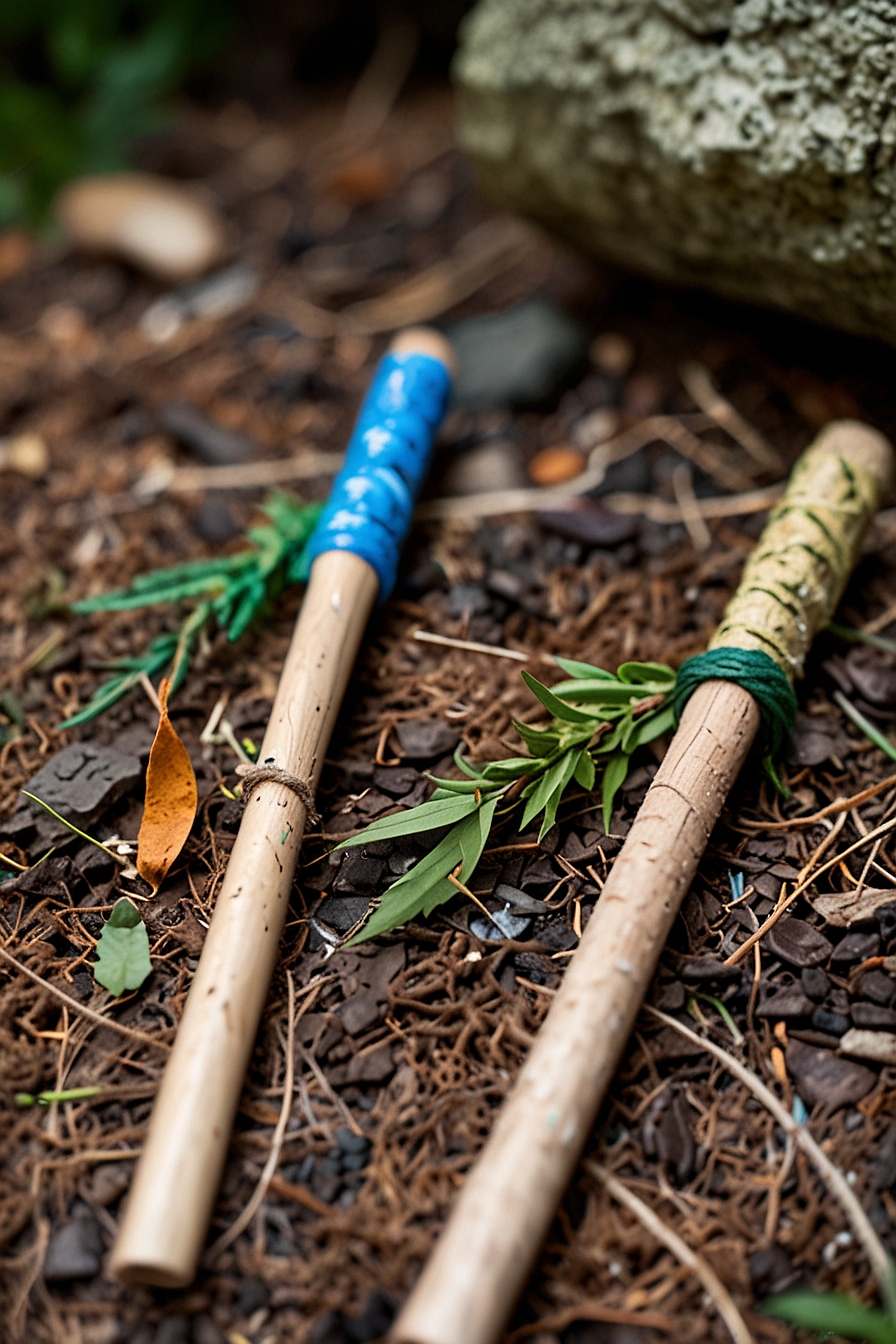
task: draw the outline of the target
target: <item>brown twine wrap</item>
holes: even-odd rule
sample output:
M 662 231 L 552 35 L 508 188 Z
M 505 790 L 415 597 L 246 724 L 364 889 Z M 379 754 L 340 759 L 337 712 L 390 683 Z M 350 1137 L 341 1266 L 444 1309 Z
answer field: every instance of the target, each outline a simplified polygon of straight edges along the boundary
M 264 782 L 272 782 L 285 786 L 298 796 L 305 808 L 307 822 L 314 825 L 320 818 L 315 806 L 315 794 L 309 782 L 289 771 L 275 765 L 249 765 L 243 764 L 237 767 L 236 773 L 242 777 L 242 799 L 247 804 L 255 790 Z

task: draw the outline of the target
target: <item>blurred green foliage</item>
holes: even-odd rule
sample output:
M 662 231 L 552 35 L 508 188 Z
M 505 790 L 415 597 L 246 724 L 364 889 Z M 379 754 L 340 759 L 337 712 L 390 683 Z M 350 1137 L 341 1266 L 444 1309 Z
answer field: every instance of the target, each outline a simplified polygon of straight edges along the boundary
M 0 0 L 0 227 L 13 222 L 40 224 L 57 189 L 70 177 L 84 173 L 110 171 L 126 166 L 128 146 L 136 139 L 165 123 L 165 99 L 195 70 L 210 62 L 227 36 L 231 11 L 226 0 Z

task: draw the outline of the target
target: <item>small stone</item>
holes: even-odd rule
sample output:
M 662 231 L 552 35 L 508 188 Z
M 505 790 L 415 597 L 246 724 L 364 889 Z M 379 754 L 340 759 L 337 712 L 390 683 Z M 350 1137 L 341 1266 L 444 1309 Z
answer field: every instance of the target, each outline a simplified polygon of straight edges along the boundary
M 588 338 L 586 332 L 558 306 L 544 299 L 532 299 L 510 309 L 487 316 L 467 318 L 450 326 L 446 333 L 457 354 L 459 366 L 454 392 L 455 404 L 467 410 L 481 411 L 493 408 L 544 406 L 553 402 L 584 368 L 587 358 Z
M 765 946 L 770 953 L 791 964 L 801 967 L 816 966 L 828 959 L 832 950 L 831 942 L 805 921 L 790 917 L 786 917 L 779 920 L 769 931 L 765 939 Z
M 383 1083 L 391 1077 L 395 1068 L 390 1044 L 383 1044 L 370 1051 L 355 1056 L 348 1062 L 346 1079 L 347 1083 Z
M 870 1029 L 891 1030 L 896 1031 L 896 1009 L 862 1001 L 852 1004 L 850 1014 L 854 1027 Z
M 638 530 L 638 518 L 634 515 L 613 512 L 586 496 L 565 502 L 560 508 L 539 511 L 536 516 L 540 524 L 548 530 L 571 540 L 579 541 L 586 545 L 608 547 L 617 545 L 632 538 Z
M 513 965 L 521 975 L 535 984 L 553 987 L 559 979 L 555 965 L 546 957 L 538 953 L 524 952 L 517 952 L 513 958 Z
M 360 991 L 352 995 L 341 1004 L 338 1010 L 339 1015 L 347 1032 L 353 1036 L 359 1035 L 379 1021 L 382 1015 L 376 996 L 370 989 Z
M 438 718 L 407 721 L 399 725 L 396 732 L 401 750 L 406 759 L 428 761 L 446 755 L 454 751 L 460 739 L 460 733 Z
M 210 493 L 205 499 L 193 519 L 193 529 L 200 538 L 216 545 L 221 545 L 233 539 L 241 530 L 229 506 L 219 497 Z
M 825 998 L 831 987 L 831 981 L 825 972 L 818 967 L 809 967 L 801 971 L 800 980 L 802 988 L 810 999 L 820 1002 Z
M 840 1050 L 844 1054 L 885 1064 L 896 1064 L 896 1034 L 885 1032 L 854 1028 L 845 1032 L 840 1041 Z
M 635 359 L 635 348 L 633 342 L 623 334 L 611 331 L 599 334 L 590 344 L 588 353 L 593 364 L 603 373 L 612 378 L 623 378 L 630 369 Z
M 799 715 L 785 752 L 785 757 L 789 764 L 803 767 L 820 765 L 833 756 L 842 756 L 849 747 L 849 742 L 839 722 L 806 715 Z
M 367 913 L 370 903 L 367 897 L 337 896 L 329 896 L 322 901 L 315 912 L 315 918 L 339 934 L 347 934 Z
M 842 1014 L 830 1011 L 821 1007 L 816 1007 L 812 1013 L 811 1024 L 815 1030 L 837 1037 L 843 1037 L 850 1029 L 850 1019 Z
M 576 445 L 586 453 L 612 438 L 619 426 L 619 415 L 617 411 L 607 406 L 603 406 L 591 411 L 576 422 L 573 431 L 573 438 Z
M 528 473 L 532 482 L 539 486 L 550 486 L 560 484 L 579 476 L 584 471 L 586 464 L 586 457 L 580 450 L 565 445 L 559 445 L 545 449 L 537 454 L 529 464 Z
M 550 907 L 541 901 L 516 888 L 500 882 L 494 889 L 494 897 L 504 903 L 505 907 L 509 905 L 511 909 L 531 914 L 540 914 L 547 913 Z
M 338 875 L 333 884 L 333 892 L 370 896 L 376 891 L 383 874 L 385 863 L 383 859 L 367 853 L 364 848 L 359 846 L 348 850 L 344 855 Z
M 249 1276 L 239 1282 L 236 1303 L 237 1310 L 241 1315 L 250 1316 L 263 1307 L 267 1307 L 270 1302 L 270 1290 L 265 1280 L 258 1276 Z
M 687 993 L 683 984 L 678 981 L 673 981 L 660 986 L 654 991 L 653 1004 L 659 1010 L 670 1013 L 678 1012 L 684 1007 L 687 997 Z
M 373 777 L 373 782 L 378 789 L 392 798 L 401 799 L 411 793 L 421 778 L 420 773 L 411 767 L 387 767 L 379 766 L 374 768 Z
M 870 1000 L 878 1005 L 889 1006 L 896 994 L 896 984 L 887 974 L 878 970 L 872 970 L 861 974 L 857 986 L 857 991 L 862 997 Z
M 890 1189 L 896 1181 L 896 1123 L 892 1123 L 881 1140 L 876 1154 L 869 1166 L 868 1176 L 873 1189 L 877 1190 Z
M 447 610 L 449 615 L 468 619 L 472 616 L 485 614 L 490 610 L 491 604 L 487 594 L 483 587 L 477 584 L 460 584 L 452 586 L 449 592 Z
M 133 1165 L 129 1162 L 107 1162 L 98 1165 L 94 1172 L 91 1182 L 91 1195 L 94 1202 L 104 1207 L 111 1205 L 129 1188 L 133 1173 Z
M 186 321 L 198 319 L 219 320 L 239 310 L 253 298 L 259 287 L 259 277 L 255 272 L 242 265 L 235 265 L 163 296 L 149 306 L 141 317 L 139 325 L 142 334 L 155 343 L 162 344 L 172 339 Z
M 367 1136 L 357 1134 L 346 1126 L 341 1126 L 336 1129 L 334 1136 L 341 1151 L 348 1154 L 363 1154 L 369 1152 L 371 1145 L 371 1141 Z
M 514 940 L 523 938 L 531 927 L 531 919 L 512 915 L 507 908 L 492 912 L 491 919 L 487 920 L 479 915 L 471 919 L 469 925 L 470 932 L 476 937 L 486 941 L 506 940 Z
M 837 1056 L 828 1050 L 819 1048 L 791 1039 L 786 1052 L 786 1063 L 801 1098 L 809 1108 L 820 1102 L 834 1111 L 848 1105 L 854 1105 L 870 1092 L 877 1080 L 877 1075 L 868 1069 Z
M 163 407 L 158 416 L 159 426 L 179 443 L 193 452 L 204 462 L 214 466 L 233 465 L 249 461 L 257 456 L 257 446 L 253 440 L 245 435 L 228 429 L 211 420 L 190 404 L 183 402 L 172 402 Z
M 683 981 L 694 983 L 740 980 L 742 973 L 739 966 L 730 966 L 713 957 L 694 957 L 684 961 L 679 968 L 679 975 Z
M 831 965 L 849 965 L 864 961 L 869 958 L 877 955 L 880 945 L 880 938 L 878 934 L 873 932 L 857 932 L 850 933 L 835 947 L 831 955 Z
M 763 987 L 764 992 L 757 1010 L 757 1016 L 774 1020 L 782 1019 L 786 1020 L 811 1016 L 813 1009 L 813 1005 L 800 986 L 792 985 L 781 987 L 769 985 Z
M 875 918 L 877 922 L 881 937 L 887 942 L 896 935 L 896 904 L 891 903 L 876 907 Z
M 216 212 L 182 186 L 158 177 L 137 172 L 80 178 L 67 186 L 57 199 L 56 212 L 61 226 L 78 248 L 87 253 L 113 255 L 136 266 L 162 281 L 178 283 L 200 275 L 221 258 L 225 249 L 224 228 Z
M 776 1244 L 754 1252 L 749 1258 L 748 1262 L 751 1281 L 754 1292 L 761 1297 L 779 1293 L 792 1285 L 799 1278 L 799 1271 L 794 1270 L 791 1260 L 784 1249 Z
M 572 927 L 562 918 L 555 918 L 540 931 L 537 940 L 543 948 L 550 952 L 571 950 L 577 946 L 578 938 Z
M 102 747 L 89 743 L 74 743 L 52 757 L 28 782 L 27 789 L 81 829 L 87 829 L 115 803 L 141 781 L 143 773 L 140 759 L 108 747 Z M 20 812 L 33 819 L 41 842 L 54 843 L 70 836 L 71 832 L 34 803 L 27 802 Z
M 894 909 L 894 888 L 879 889 L 866 887 L 845 892 L 822 893 L 807 897 L 814 910 L 830 925 L 841 928 L 877 922 L 885 939 L 892 936 L 883 931 L 881 920 L 887 917 L 879 914 L 880 910 Z M 896 932 L 896 921 L 894 921 L 894 932 Z
M 49 465 L 49 451 L 43 438 L 35 433 L 30 432 L 0 439 L 0 470 L 14 471 L 36 480 L 44 475 Z
M 44 1263 L 43 1274 L 46 1282 L 60 1282 L 93 1277 L 99 1273 L 102 1267 L 103 1244 L 98 1223 L 86 1206 L 69 1221 L 51 1233 Z
M 864 700 L 877 707 L 889 708 L 896 704 L 896 672 L 891 655 L 866 645 L 855 645 L 846 655 L 845 664 L 854 688 Z

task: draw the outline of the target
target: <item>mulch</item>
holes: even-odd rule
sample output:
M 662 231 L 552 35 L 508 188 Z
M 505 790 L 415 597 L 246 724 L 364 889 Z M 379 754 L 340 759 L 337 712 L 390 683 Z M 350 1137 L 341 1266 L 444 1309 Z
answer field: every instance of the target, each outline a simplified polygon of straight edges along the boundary
M 684 527 L 636 519 L 622 541 L 583 543 L 527 515 L 415 528 L 394 599 L 376 613 L 332 743 L 318 802 L 324 820 L 306 839 L 283 946 L 245 1089 L 208 1245 L 241 1213 L 264 1166 L 283 1096 L 287 969 L 299 989 L 324 977 L 298 1029 L 297 1083 L 277 1176 L 254 1223 L 182 1293 L 120 1287 L 100 1273 L 45 1275 L 65 1234 L 108 1251 L 152 1103 L 164 1053 L 85 1017 L 7 963 L 0 966 L 0 1227 L 7 1339 L 40 1343 L 347 1344 L 380 1338 L 415 1276 L 519 1069 L 657 764 L 659 749 L 642 751 L 606 836 L 595 797 L 570 792 L 543 844 L 508 827 L 492 836 L 472 889 L 487 904 L 501 882 L 546 905 L 515 940 L 485 941 L 469 928 L 481 911 L 462 900 L 376 944 L 327 957 L 327 930 L 342 931 L 423 849 L 400 841 L 330 858 L 333 842 L 402 801 L 425 797 L 427 772 L 451 769 L 449 739 L 462 740 L 471 756 L 505 755 L 514 717 L 534 717 L 517 662 L 415 642 L 416 629 L 523 650 L 538 677 L 554 652 L 612 668 L 627 658 L 678 662 L 705 647 L 763 519 L 737 516 L 709 523 L 710 545 L 700 551 Z M 339 100 L 309 95 L 275 123 L 242 109 L 185 105 L 178 123 L 146 149 L 147 167 L 201 178 L 224 206 L 240 253 L 264 277 L 259 295 L 236 314 L 192 323 L 158 348 L 139 336 L 139 319 L 158 291 L 137 273 L 49 246 L 37 249 L 3 282 L 0 378 L 3 434 L 40 434 L 52 463 L 42 480 L 4 472 L 0 528 L 0 623 L 3 657 L 0 805 L 11 816 L 22 784 L 71 740 L 146 755 L 155 711 L 140 689 L 95 721 L 66 734 L 57 725 L 91 695 L 108 660 L 134 654 L 173 620 L 166 610 L 73 619 L 64 604 L 154 568 L 236 546 L 264 493 L 258 488 L 144 496 L 135 488 L 153 463 L 195 461 L 159 426 L 165 406 L 186 401 L 276 459 L 302 443 L 338 451 L 386 337 L 312 336 L 285 329 L 283 295 L 331 308 L 381 294 L 420 273 L 490 215 L 451 143 L 449 93 L 434 83 L 399 101 L 377 144 L 388 171 L 365 202 L 345 170 L 329 189 L 319 143 L 338 124 Z M 882 919 L 855 961 L 836 958 L 846 930 L 829 928 L 803 899 L 789 913 L 828 937 L 833 951 L 800 966 L 801 942 L 762 951 L 757 996 L 751 955 L 733 973 L 719 964 L 750 934 L 827 833 L 825 825 L 766 833 L 743 822 L 809 814 L 884 777 L 891 765 L 843 716 L 831 696 L 844 686 L 885 731 L 896 715 L 890 656 L 821 636 L 800 689 L 801 721 L 783 773 L 794 795 L 782 803 L 753 761 L 731 798 L 674 929 L 650 998 L 737 1052 L 790 1104 L 801 1091 L 798 1050 L 776 1075 L 773 1052 L 788 1040 L 835 1055 L 839 1030 L 857 1002 L 888 1010 L 896 985 L 856 972 L 896 931 Z M 766 1114 L 716 1061 L 643 1017 L 587 1147 L 716 1268 L 759 1341 L 787 1341 L 790 1330 L 758 1313 L 768 1294 L 801 1283 L 874 1296 L 867 1265 L 831 1195 Z M 454 414 L 443 451 L 509 435 L 526 462 L 601 404 L 616 407 L 626 421 L 695 412 L 678 374 L 684 359 L 698 359 L 788 465 L 826 419 L 852 413 L 892 430 L 896 415 L 889 353 L 797 324 L 594 270 L 543 240 L 523 260 L 432 315 L 442 320 L 490 312 L 536 294 L 562 302 L 597 332 L 619 331 L 634 347 L 634 364 L 615 379 L 592 369 L 548 409 Z M 221 695 L 236 736 L 259 742 L 300 599 L 290 591 L 267 621 L 231 648 L 218 638 L 201 650 L 171 713 L 196 765 L 201 803 L 188 849 L 146 912 L 155 971 L 112 1015 L 118 1023 L 167 1042 L 176 1028 L 239 819 L 235 753 L 199 737 Z M 509 1330 L 542 1344 L 722 1341 L 729 1337 L 697 1281 L 581 1168 L 564 1201 Z M 113 866 L 82 842 L 60 843 L 51 860 L 0 885 L 2 947 L 80 1006 L 109 1002 L 88 972 L 95 941 L 115 894 Z M 810 1128 L 857 1189 L 887 1247 L 896 1251 L 896 1077 L 874 1065 L 870 1088 L 839 1106 L 810 1104 Z M 844 599 L 840 618 L 858 627 L 892 608 L 896 547 L 885 519 Z M 15 1092 L 97 1084 L 99 1097 L 42 1110 L 17 1108 Z M 92 832 L 134 838 L 142 809 L 138 788 L 108 808 Z M 651 492 L 670 501 L 674 453 L 657 443 L 642 452 Z M 896 790 L 851 813 L 837 841 L 843 849 L 891 808 Z M 862 850 L 823 880 L 828 891 L 853 887 L 868 857 Z M 764 1005 L 786 989 L 804 996 L 789 1019 Z M 894 885 L 887 839 L 869 885 Z M 2 848 L 21 863 L 38 857 L 16 831 Z M 743 872 L 754 890 L 733 907 L 729 872 Z M 420 724 L 414 757 L 402 745 L 402 726 Z M 695 471 L 696 494 L 719 493 L 717 483 Z M 736 1047 L 717 1001 L 745 1040 Z M 348 247 L 368 241 L 354 272 Z M 301 488 L 320 498 L 324 479 Z

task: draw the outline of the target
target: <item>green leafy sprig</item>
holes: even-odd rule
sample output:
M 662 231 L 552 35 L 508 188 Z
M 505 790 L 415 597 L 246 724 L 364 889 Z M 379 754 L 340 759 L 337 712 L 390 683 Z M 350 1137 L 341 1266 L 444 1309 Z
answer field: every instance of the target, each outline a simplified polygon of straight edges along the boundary
M 141 655 L 104 665 L 116 674 L 99 686 L 89 702 L 61 725 L 65 729 L 88 721 L 110 707 L 145 676 L 152 677 L 168 668 L 174 691 L 182 682 L 201 633 L 213 623 L 226 632 L 230 641 L 238 639 L 254 619 L 267 612 L 285 586 L 304 580 L 305 549 L 322 507 L 319 503 L 304 503 L 283 492 L 274 492 L 261 508 L 269 521 L 246 531 L 249 547 L 234 554 L 190 562 L 138 576 L 128 588 L 117 590 L 73 604 L 72 610 L 79 614 L 130 610 L 199 599 L 178 630 L 158 635 Z
M 604 827 L 608 831 L 615 797 L 627 774 L 632 752 L 674 727 L 674 712 L 668 698 L 675 684 L 675 672 L 665 664 L 628 662 L 620 666 L 615 675 L 592 665 L 558 658 L 557 662 L 570 678 L 549 689 L 524 670 L 522 679 L 551 716 L 549 724 L 540 727 L 517 721 L 513 724 L 530 754 L 476 766 L 456 753 L 455 762 L 467 778 L 460 780 L 435 779 L 436 789 L 427 803 L 377 821 L 336 848 L 342 849 L 388 839 L 449 828 L 437 845 L 387 890 L 365 924 L 349 941 L 356 943 L 383 934 L 421 914 L 426 915 L 466 887 L 481 856 L 493 822 L 521 805 L 520 832 L 541 817 L 539 840 L 553 827 L 562 794 L 573 781 L 590 793 L 601 770 Z

